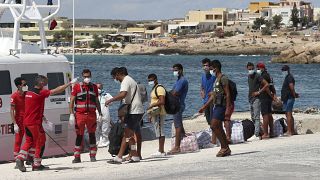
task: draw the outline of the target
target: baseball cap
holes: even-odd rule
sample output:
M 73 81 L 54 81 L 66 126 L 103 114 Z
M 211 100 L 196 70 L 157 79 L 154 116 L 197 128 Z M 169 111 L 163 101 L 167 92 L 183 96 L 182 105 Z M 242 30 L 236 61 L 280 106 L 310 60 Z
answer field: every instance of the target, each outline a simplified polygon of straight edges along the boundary
M 265 69 L 265 64 L 263 62 L 259 62 L 256 67 L 258 68 L 262 68 Z

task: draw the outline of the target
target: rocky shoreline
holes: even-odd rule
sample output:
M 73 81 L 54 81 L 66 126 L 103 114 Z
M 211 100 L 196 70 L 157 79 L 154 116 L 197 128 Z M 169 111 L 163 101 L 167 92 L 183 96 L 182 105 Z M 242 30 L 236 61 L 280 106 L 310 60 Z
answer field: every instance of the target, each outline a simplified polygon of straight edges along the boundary
M 154 40 L 141 44 L 129 44 L 124 48 L 122 53 L 125 55 L 170 55 L 174 54 L 187 55 L 266 55 L 273 56 L 272 61 L 274 63 L 288 63 L 303 64 L 320 63 L 320 42 L 311 42 L 302 40 L 301 37 L 283 37 L 283 36 L 275 38 L 264 36 L 256 38 L 252 38 L 252 36 L 241 36 L 236 36 L 222 39 L 208 38 L 191 38 L 181 39 L 175 43 L 169 40 Z

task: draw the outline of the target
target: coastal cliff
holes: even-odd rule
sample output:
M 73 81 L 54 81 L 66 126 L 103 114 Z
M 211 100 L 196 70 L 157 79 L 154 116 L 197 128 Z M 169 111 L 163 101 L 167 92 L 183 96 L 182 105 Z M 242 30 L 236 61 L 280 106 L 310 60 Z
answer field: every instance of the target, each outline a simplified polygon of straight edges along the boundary
M 320 63 L 320 43 L 318 42 L 311 42 L 313 43 L 308 43 L 304 45 L 297 45 L 290 48 L 281 52 L 279 56 L 273 58 L 272 61 L 272 62 L 277 63 L 288 63 L 301 64 L 305 64 Z

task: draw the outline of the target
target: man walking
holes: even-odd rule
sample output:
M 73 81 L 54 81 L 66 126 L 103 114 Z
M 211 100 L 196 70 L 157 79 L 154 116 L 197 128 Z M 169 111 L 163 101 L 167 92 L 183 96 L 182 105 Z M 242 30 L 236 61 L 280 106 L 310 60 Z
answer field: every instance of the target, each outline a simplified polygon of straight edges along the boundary
M 161 85 L 158 84 L 158 80 L 156 74 L 149 74 L 148 77 L 148 83 L 151 88 L 152 86 L 152 89 L 150 95 L 150 100 L 151 98 L 150 104 L 148 108 L 148 113 L 150 117 L 150 121 L 154 124 L 155 133 L 157 138 L 159 138 L 159 147 L 158 151 L 152 154 L 151 157 L 164 157 L 166 154 L 164 150 L 165 139 L 164 128 L 164 123 L 166 115 L 166 112 L 164 107 L 165 103 L 165 98 L 166 92 L 165 88 Z
M 273 85 L 273 82 L 268 72 L 267 71 L 264 63 L 261 62 L 257 64 L 257 74 L 258 74 L 269 84 L 268 89 L 267 87 L 265 91 L 261 91 L 261 93 L 259 97 L 261 104 L 261 113 L 263 117 L 263 132 L 262 139 L 266 139 L 267 138 L 272 137 L 273 130 L 273 126 L 272 107 L 272 100 L 276 98 L 276 91 Z M 268 132 L 268 128 L 269 126 L 269 130 Z M 263 88 L 262 86 L 261 89 Z
M 28 90 L 28 87 L 25 79 L 19 77 L 14 80 L 15 85 L 19 89 L 11 95 L 11 108 L 10 110 L 12 122 L 14 125 L 15 138 L 14 149 L 14 157 L 16 160 L 16 158 L 19 154 L 20 149 L 25 131 L 24 128 L 23 122 L 25 109 L 25 95 Z
M 95 84 L 91 83 L 91 79 L 92 75 L 90 69 L 83 69 L 82 74 L 83 82 L 74 85 L 71 95 L 70 106 L 69 108 L 70 112 L 70 117 L 69 121 L 70 125 L 75 125 L 76 135 L 76 139 L 74 151 L 74 159 L 72 163 L 81 163 L 80 153 L 81 155 L 81 145 L 86 127 L 89 134 L 90 151 L 89 156 L 90 154 L 90 161 L 95 163 L 96 159 L 97 148 L 96 145 L 96 138 L 95 133 L 97 124 L 97 120 L 101 122 L 102 114 L 99 99 L 98 89 Z M 97 109 L 100 117 L 97 118 L 96 114 Z
M 209 96 L 213 89 L 213 85 L 216 78 L 214 73 L 211 74 L 210 71 L 210 59 L 206 58 L 202 60 L 202 67 L 203 65 L 204 74 L 202 74 L 201 81 L 201 90 L 200 90 L 202 101 L 203 99 L 203 104 L 205 104 L 208 102 Z M 206 119 L 209 125 L 210 125 L 211 119 L 211 114 L 212 106 L 208 106 L 204 111 Z
M 173 76 L 177 78 L 177 79 L 174 85 L 171 93 L 175 96 L 179 98 L 180 102 L 180 111 L 173 116 L 173 118 L 175 129 L 175 147 L 168 153 L 171 154 L 175 154 L 180 152 L 180 145 L 182 137 L 185 135 L 185 131 L 183 125 L 183 119 L 182 115 L 185 109 L 185 101 L 188 91 L 188 82 L 183 73 L 183 66 L 180 64 L 176 64 L 174 65 L 173 66 Z
M 114 68 L 111 73 L 112 77 L 113 77 L 115 82 L 121 84 L 120 90 L 119 94 L 108 100 L 105 103 L 106 106 L 115 101 L 122 101 L 122 103 L 129 106 L 127 114 L 123 117 L 120 118 L 125 127 L 124 134 L 122 141 L 120 150 L 117 156 L 114 157 L 111 161 L 111 163 L 122 163 L 122 158 L 125 151 L 129 144 L 130 149 L 130 153 L 129 157 L 131 157 L 129 162 L 139 162 L 141 157 L 140 151 L 136 141 L 141 141 L 140 122 L 143 116 L 144 112 L 143 105 L 142 106 L 140 91 L 137 84 L 135 80 L 128 75 L 126 68 L 122 67 L 120 68 Z
M 281 68 L 284 78 L 285 76 L 281 91 L 281 99 L 283 102 L 283 108 L 286 114 L 287 122 L 288 126 L 288 130 L 287 134 L 290 136 L 291 136 L 295 134 L 294 125 L 294 119 L 292 113 L 295 100 L 295 99 L 300 97 L 298 93 L 296 93 L 295 88 L 295 80 L 292 74 L 291 74 L 289 66 L 285 65 Z
M 269 86 L 267 82 L 260 75 L 256 73 L 254 68 L 255 68 L 254 64 L 250 62 L 247 63 L 248 77 L 248 82 L 249 90 L 248 97 L 250 105 L 251 117 L 251 118 L 255 125 L 255 135 L 248 139 L 249 141 L 258 140 L 260 139 L 260 115 L 261 109 L 260 94 Z
M 98 117 L 99 117 L 99 113 L 100 112 L 96 111 L 97 115 L 97 119 L 101 121 L 97 121 L 96 138 L 96 143 L 99 148 L 106 147 L 109 145 L 108 132 L 109 134 L 110 128 L 111 119 L 110 115 L 109 108 L 108 106 L 105 106 L 105 101 L 111 99 L 112 97 L 111 95 L 103 90 L 103 86 L 102 83 L 96 83 L 98 90 L 99 96 L 98 96 L 101 108 L 102 116 L 100 119 Z
M 25 94 L 25 108 L 24 123 L 26 135 L 26 140 L 17 157 L 16 161 L 16 165 L 20 171 L 25 172 L 26 170 L 23 161 L 25 161 L 27 157 L 27 154 L 30 149 L 31 148 L 35 149 L 35 153 L 34 160 L 32 167 L 32 171 L 37 171 L 46 169 L 47 168 L 41 165 L 41 150 L 44 146 L 45 142 L 45 133 L 42 124 L 44 117 L 43 112 L 44 114 L 45 99 L 53 95 L 58 94 L 62 92 L 72 84 L 76 82 L 77 78 L 73 79 L 70 83 L 60 86 L 52 90 L 45 89 L 44 87 L 48 85 L 48 80 L 46 76 L 38 75 L 35 80 L 35 86 Z

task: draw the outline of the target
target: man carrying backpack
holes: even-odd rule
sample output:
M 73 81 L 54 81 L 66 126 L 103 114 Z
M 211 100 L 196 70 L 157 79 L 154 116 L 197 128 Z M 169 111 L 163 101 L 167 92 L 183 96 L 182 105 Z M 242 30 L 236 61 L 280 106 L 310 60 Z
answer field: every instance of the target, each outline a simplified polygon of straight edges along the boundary
M 126 108 L 127 111 L 124 116 L 120 118 L 125 128 L 120 150 L 117 156 L 116 156 L 109 162 L 112 163 L 121 164 L 123 160 L 122 159 L 124 152 L 129 144 L 130 150 L 130 156 L 129 162 L 140 162 L 141 155 L 136 151 L 140 149 L 137 148 L 137 142 L 141 140 L 140 123 L 143 116 L 144 112 L 143 106 L 141 100 L 140 90 L 135 80 L 128 75 L 126 68 L 122 67 L 120 68 L 114 68 L 111 73 L 113 78 L 116 83 L 120 84 L 120 90 L 119 94 L 108 100 L 105 103 L 106 106 L 115 101 L 122 101 L 123 105 L 122 107 Z
M 164 150 L 165 139 L 164 128 L 164 123 L 166 115 L 165 106 L 164 108 L 165 102 L 166 91 L 163 86 L 158 84 L 158 80 L 156 74 L 149 74 L 148 77 L 148 83 L 151 88 L 152 86 L 152 89 L 150 95 L 150 104 L 148 108 L 148 113 L 150 117 L 150 123 L 151 121 L 154 125 L 156 137 L 159 138 L 159 147 L 158 151 L 152 154 L 151 157 L 164 157 L 166 154 Z
M 188 92 L 188 82 L 186 78 L 184 77 L 183 72 L 183 66 L 180 64 L 176 64 L 174 65 L 173 66 L 173 76 L 177 78 L 177 80 L 174 85 L 171 93 L 175 96 L 179 98 L 180 102 L 180 111 L 175 114 L 174 114 L 173 118 L 175 129 L 175 147 L 171 150 L 170 150 L 169 154 L 176 154 L 180 152 L 180 146 L 181 140 L 185 133 L 182 120 L 184 120 L 183 119 L 182 115 L 185 109 L 185 99 Z

